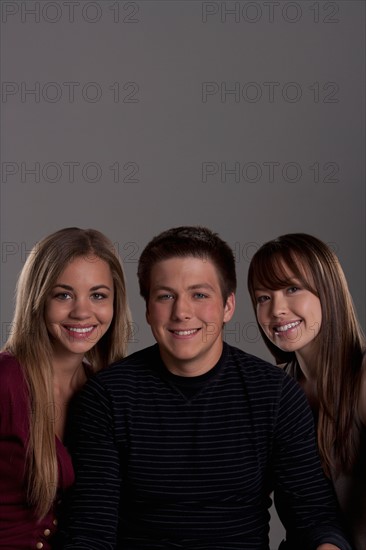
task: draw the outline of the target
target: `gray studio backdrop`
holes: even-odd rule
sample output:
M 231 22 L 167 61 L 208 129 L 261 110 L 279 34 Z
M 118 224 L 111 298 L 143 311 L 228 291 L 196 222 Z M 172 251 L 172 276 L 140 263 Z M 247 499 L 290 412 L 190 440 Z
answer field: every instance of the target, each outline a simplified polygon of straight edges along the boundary
M 247 268 L 254 251 L 265 241 L 285 232 L 309 232 L 329 243 L 342 261 L 361 321 L 365 325 L 365 3 L 361 1 L 231 1 L 221 2 L 181 1 L 27 1 L 1 1 L 1 327 L 3 343 L 11 328 L 14 289 L 17 275 L 36 240 L 63 226 L 94 227 L 111 237 L 123 258 L 135 328 L 130 353 L 154 341 L 144 321 L 144 305 L 138 293 L 136 270 L 139 253 L 150 238 L 165 228 L 185 224 L 204 224 L 216 230 L 235 250 L 239 284 L 236 316 L 224 331 L 227 342 L 269 359 L 255 324 L 245 286 Z M 271 547 L 276 548 L 282 532 L 274 513 L 271 532 Z

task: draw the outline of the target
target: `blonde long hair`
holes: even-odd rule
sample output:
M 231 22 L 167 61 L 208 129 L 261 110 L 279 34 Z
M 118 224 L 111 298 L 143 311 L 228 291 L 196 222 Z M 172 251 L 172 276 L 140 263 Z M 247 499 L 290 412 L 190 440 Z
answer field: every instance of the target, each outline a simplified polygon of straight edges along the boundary
M 330 476 L 331 468 L 349 470 L 356 459 L 357 443 L 355 424 L 361 385 L 363 355 L 365 350 L 365 339 L 357 318 L 353 303 L 343 271 L 335 254 L 325 243 L 310 235 L 300 233 L 284 235 L 266 243 L 256 252 L 251 261 L 248 273 L 248 288 L 255 312 L 256 310 L 255 288 L 258 286 L 275 290 L 286 287 L 289 283 L 288 272 L 292 272 L 304 287 L 319 298 L 322 312 L 322 323 L 317 337 L 318 349 L 316 361 L 317 385 L 319 404 L 319 414 L 317 430 L 319 450 L 325 472 Z M 283 352 L 269 340 L 261 328 L 259 328 L 265 343 L 278 364 L 297 362 L 295 353 Z
M 30 398 L 30 409 L 29 436 L 27 452 L 27 483 L 29 504 L 34 507 L 36 515 L 41 518 L 47 514 L 56 496 L 58 481 L 58 467 L 55 442 L 52 349 L 50 338 L 45 324 L 44 315 L 46 300 L 58 277 L 69 262 L 78 257 L 97 256 L 109 264 L 114 284 L 114 312 L 112 322 L 108 330 L 98 342 L 85 356 L 95 372 L 108 364 L 125 356 L 131 329 L 131 319 L 127 299 L 125 281 L 122 266 L 111 241 L 100 232 L 92 229 L 64 228 L 46 237 L 33 247 L 25 263 L 17 283 L 15 311 L 11 333 L 3 349 L 13 354 L 21 364 L 28 387 Z

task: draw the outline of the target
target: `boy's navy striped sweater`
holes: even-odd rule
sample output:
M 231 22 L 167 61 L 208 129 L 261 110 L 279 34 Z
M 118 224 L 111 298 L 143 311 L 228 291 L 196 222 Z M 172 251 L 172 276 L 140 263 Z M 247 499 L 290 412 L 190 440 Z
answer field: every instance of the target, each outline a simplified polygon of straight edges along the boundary
M 298 550 L 313 550 L 323 542 L 333 543 L 343 550 L 351 550 L 339 525 L 333 492 L 321 469 L 316 447 L 312 416 L 301 388 L 278 368 L 225 343 L 219 363 L 203 377 L 184 379 L 170 374 L 162 363 L 157 345 L 144 349 L 105 369 L 90 380 L 77 399 L 71 419 L 72 423 L 70 446 L 76 470 L 76 483 L 71 499 L 65 550 L 118 550 L 268 550 L 269 493 L 274 489 L 281 495 L 284 525 L 295 537 Z

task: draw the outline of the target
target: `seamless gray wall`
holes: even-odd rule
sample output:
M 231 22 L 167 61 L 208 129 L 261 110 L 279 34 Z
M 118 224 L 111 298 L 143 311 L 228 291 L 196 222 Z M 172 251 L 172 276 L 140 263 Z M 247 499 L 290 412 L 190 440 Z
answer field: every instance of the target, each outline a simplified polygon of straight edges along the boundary
M 32 245 L 46 234 L 65 226 L 94 227 L 106 233 L 115 243 L 124 262 L 135 329 L 130 353 L 153 341 L 144 319 L 144 306 L 137 292 L 136 267 L 140 251 L 151 237 L 166 228 L 182 224 L 203 224 L 215 229 L 235 250 L 239 281 L 237 313 L 225 332 L 226 341 L 269 359 L 256 327 L 245 288 L 246 271 L 253 252 L 265 241 L 283 233 L 301 231 L 316 235 L 331 245 L 342 261 L 362 324 L 365 325 L 365 2 L 359 1 L 230 1 L 222 2 L 180 1 L 26 1 L 2 1 L 1 7 L 1 326 L 3 343 L 11 327 L 15 280 Z M 274 549 L 282 532 L 274 519 L 271 536 Z

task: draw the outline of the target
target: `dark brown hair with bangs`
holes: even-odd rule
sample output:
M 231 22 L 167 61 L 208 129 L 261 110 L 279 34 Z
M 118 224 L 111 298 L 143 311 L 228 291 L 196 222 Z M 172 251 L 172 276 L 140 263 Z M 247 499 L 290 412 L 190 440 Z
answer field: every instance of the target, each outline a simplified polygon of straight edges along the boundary
M 298 233 L 284 235 L 266 243 L 256 252 L 251 261 L 248 273 L 248 288 L 255 313 L 257 306 L 255 291 L 259 287 L 275 290 L 284 288 L 296 278 L 308 290 L 319 298 L 322 312 L 322 323 L 317 337 L 318 347 L 316 371 L 319 406 L 318 433 L 318 442 L 325 472 L 330 475 L 330 466 L 347 470 L 352 466 L 357 451 L 355 437 L 354 420 L 357 414 L 358 397 L 360 392 L 362 359 L 365 348 L 365 339 L 358 321 L 353 303 L 343 271 L 335 254 L 324 242 L 308 234 Z M 264 341 L 278 364 L 297 362 L 295 353 L 282 351 L 270 341 L 259 326 Z
M 308 235 L 300 234 L 294 234 L 292 235 L 285 235 L 267 243 L 258 250 L 253 257 L 249 267 L 248 276 L 248 288 L 254 309 L 255 311 L 257 304 L 255 291 L 261 288 L 276 290 L 284 288 L 292 284 L 296 278 L 303 287 L 318 297 L 317 285 L 315 283 L 316 275 L 310 266 L 314 264 L 314 259 L 309 251 L 304 255 L 304 248 L 301 242 L 305 237 L 306 242 Z M 277 364 L 286 363 L 296 358 L 294 352 L 285 352 L 281 350 L 268 339 L 263 330 L 259 327 L 263 338 L 267 346 L 275 358 Z

